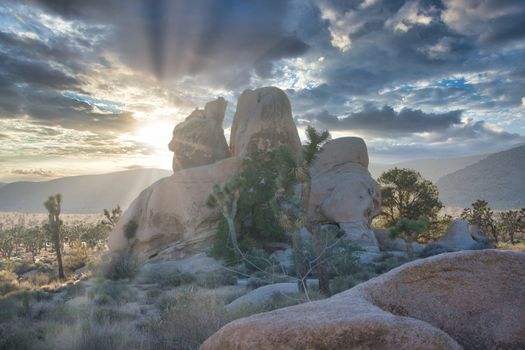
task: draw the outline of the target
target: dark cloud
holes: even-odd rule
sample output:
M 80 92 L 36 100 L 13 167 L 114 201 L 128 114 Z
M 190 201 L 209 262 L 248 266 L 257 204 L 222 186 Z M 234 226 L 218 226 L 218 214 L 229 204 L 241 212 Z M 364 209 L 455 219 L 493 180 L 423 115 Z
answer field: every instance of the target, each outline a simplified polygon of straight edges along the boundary
M 209 81 L 219 85 L 246 84 L 247 80 L 238 78 L 255 68 L 257 72 L 267 76 L 266 68 L 275 60 L 288 57 L 296 57 L 305 53 L 310 47 L 292 32 L 286 29 L 287 14 L 290 10 L 290 0 L 257 0 L 253 1 L 235 0 L 222 1 L 206 0 L 187 0 L 181 1 L 147 0 L 120 1 L 116 0 L 98 1 L 44 1 L 37 2 L 65 17 L 111 25 L 112 33 L 108 46 L 118 51 L 123 61 L 133 68 L 154 73 L 157 77 L 165 79 L 199 75 L 207 76 Z M 218 77 L 223 77 L 226 72 L 232 76 L 226 81 L 216 81 Z
M 489 153 L 505 150 L 521 145 L 525 143 L 525 136 L 515 133 L 495 129 L 489 126 L 483 121 L 475 121 L 469 120 L 464 123 L 458 125 L 454 125 L 440 132 L 434 133 L 429 136 L 420 136 L 403 141 L 392 139 L 386 139 L 370 144 L 368 148 L 371 156 L 377 159 L 397 160 L 411 158 L 411 159 L 435 157 L 465 156 L 474 154 Z
M 136 127 L 136 121 L 129 112 L 102 113 L 90 104 L 64 96 L 62 91 L 74 91 L 82 93 L 83 82 L 79 77 L 86 69 L 77 67 L 82 66 L 79 54 L 65 43 L 61 43 L 56 40 L 52 40 L 48 43 L 11 34 L 0 32 L 0 99 L 0 118 L 10 118 L 27 115 L 43 124 L 54 125 L 60 125 L 71 129 L 104 131 L 111 130 L 130 130 Z M 68 65 L 69 61 L 76 62 Z
M 317 115 L 305 115 L 304 119 L 312 121 L 321 127 L 331 130 L 350 130 L 363 131 L 369 134 L 382 135 L 405 135 L 414 133 L 442 131 L 454 125 L 461 123 L 461 111 L 453 111 L 439 114 L 431 113 L 426 113 L 420 110 L 414 110 L 405 108 L 397 112 L 390 106 L 384 106 L 381 108 L 369 107 L 362 111 L 354 113 L 344 117 L 339 118 L 324 111 Z

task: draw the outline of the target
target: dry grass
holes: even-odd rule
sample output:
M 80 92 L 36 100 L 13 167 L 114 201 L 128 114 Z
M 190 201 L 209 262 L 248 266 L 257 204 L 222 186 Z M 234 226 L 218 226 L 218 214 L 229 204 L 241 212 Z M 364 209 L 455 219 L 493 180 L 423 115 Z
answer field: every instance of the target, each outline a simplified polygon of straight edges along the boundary
M 524 241 L 513 244 L 512 244 L 508 242 L 502 242 L 498 243 L 497 248 L 499 249 L 516 251 L 521 252 L 525 252 L 525 241 Z

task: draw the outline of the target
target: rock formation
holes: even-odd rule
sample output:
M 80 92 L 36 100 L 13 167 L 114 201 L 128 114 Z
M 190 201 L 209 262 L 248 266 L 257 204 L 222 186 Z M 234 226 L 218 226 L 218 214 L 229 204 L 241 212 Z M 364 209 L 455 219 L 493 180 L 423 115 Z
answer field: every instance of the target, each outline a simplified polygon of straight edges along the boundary
M 224 135 L 224 131 L 222 125 L 224 119 L 227 102 L 221 97 L 216 100 L 206 104 L 204 110 L 198 109 L 194 110 L 184 121 L 176 126 L 173 131 L 173 137 L 169 145 L 169 149 L 174 152 L 173 162 L 172 167 L 174 172 L 183 169 L 211 164 L 219 160 L 230 157 L 229 149 Z
M 449 226 L 445 236 L 433 244 L 435 245 L 439 245 L 450 250 L 469 250 L 486 248 L 490 246 L 490 242 L 476 226 L 470 225 L 466 220 L 454 220 Z
M 195 242 L 200 242 L 213 235 L 220 216 L 218 211 L 207 207 L 206 202 L 214 184 L 221 184 L 238 172 L 243 158 L 256 151 L 267 151 L 288 143 L 299 160 L 302 155 L 302 148 L 292 115 L 290 103 L 285 93 L 276 87 L 267 87 L 244 91 L 239 98 L 231 132 L 231 158 L 222 127 L 227 102 L 221 98 L 206 104 L 204 110 L 196 110 L 174 129 L 170 149 L 174 151 L 173 166 L 174 174 L 157 182 L 142 192 L 126 211 L 123 217 L 110 235 L 109 246 L 112 253 L 129 252 L 144 257 L 149 257 L 168 247 L 182 247 Z M 344 229 L 349 239 L 365 248 L 369 252 L 378 252 L 377 243 L 369 225 L 370 220 L 379 210 L 379 188 L 368 172 L 368 155 L 366 146 L 362 138 L 346 137 L 333 140 L 326 144 L 311 170 L 312 182 L 311 201 L 308 215 L 322 223 L 337 223 Z
M 362 138 L 352 137 L 343 137 L 331 141 L 326 144 L 311 168 L 311 194 L 308 212 L 308 217 L 323 223 L 337 223 L 346 233 L 348 238 L 369 252 L 378 252 L 379 248 L 373 232 L 369 226 L 371 219 L 380 212 L 380 193 L 379 186 L 367 170 L 368 162 L 368 155 L 366 146 Z
M 176 171 L 172 176 L 161 179 L 145 190 L 137 197 L 126 211 L 110 235 L 108 244 L 110 249 L 113 253 L 130 252 L 143 258 L 149 257 L 166 248 L 172 243 L 184 243 L 184 245 L 199 243 L 213 236 L 220 217 L 218 211 L 207 207 L 206 202 L 214 184 L 222 184 L 231 177 L 239 170 L 241 163 L 240 158 L 230 158 L 209 165 Z M 135 222 L 136 230 L 130 239 L 126 238 L 126 229 L 130 227 L 130 222 Z
M 235 321 L 225 326 L 207 340 L 202 346 L 202 350 L 221 349 L 378 349 L 520 349 L 525 348 L 525 268 L 525 254 L 507 251 L 484 250 L 450 253 L 412 262 L 328 299 L 299 305 L 256 315 Z
M 292 117 L 291 106 L 287 96 L 283 91 L 275 87 L 266 87 L 253 90 L 245 90 L 238 99 L 237 108 L 235 113 L 231 130 L 230 141 L 230 148 L 232 156 L 238 156 L 243 157 L 257 150 L 267 151 L 278 147 L 283 144 L 289 144 L 295 154 L 299 157 L 301 156 L 301 144 L 296 126 Z

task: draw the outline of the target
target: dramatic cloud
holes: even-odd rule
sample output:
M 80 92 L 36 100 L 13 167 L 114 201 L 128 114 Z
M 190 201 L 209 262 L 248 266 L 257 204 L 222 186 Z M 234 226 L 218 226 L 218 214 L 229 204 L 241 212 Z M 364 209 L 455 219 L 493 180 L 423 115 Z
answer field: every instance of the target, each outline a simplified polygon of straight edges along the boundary
M 63 0 L 6 0 L 0 6 L 0 176 L 21 169 L 43 169 L 69 175 L 70 168 L 108 170 L 131 165 L 169 167 L 169 153 L 166 148 L 172 128 L 195 108 L 218 96 L 223 96 L 229 102 L 225 122 L 226 129 L 230 126 L 237 98 L 244 89 L 274 85 L 286 90 L 300 127 L 309 122 L 330 130 L 334 136 L 357 134 L 366 138 L 372 156 L 388 161 L 437 155 L 452 156 L 499 150 L 522 142 L 525 132 L 525 2 L 518 0 L 230 0 L 97 0 L 85 1 Z
M 379 109 L 374 107 L 370 107 L 360 112 L 352 113 L 349 116 L 339 117 L 332 115 L 325 111 L 316 116 L 306 115 L 304 118 L 316 123 L 321 127 L 333 130 L 351 130 L 362 131 L 366 133 L 380 135 L 397 135 L 427 132 L 438 132 L 446 129 L 453 125 L 461 123 L 461 111 L 453 111 L 441 114 L 425 113 L 420 110 L 414 110 L 405 108 L 397 112 L 390 106 L 385 106 Z

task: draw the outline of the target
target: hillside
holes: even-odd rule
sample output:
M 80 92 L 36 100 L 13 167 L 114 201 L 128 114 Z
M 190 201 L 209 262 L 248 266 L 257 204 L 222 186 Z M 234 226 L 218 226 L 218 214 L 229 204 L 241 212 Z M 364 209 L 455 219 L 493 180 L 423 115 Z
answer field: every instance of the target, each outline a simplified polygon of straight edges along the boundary
M 407 168 L 414 169 L 421 173 L 423 177 L 434 182 L 435 183 L 442 177 L 480 161 L 488 156 L 486 153 L 472 156 L 451 158 L 423 159 L 414 160 L 401 162 L 393 164 L 384 164 L 372 163 L 369 165 L 369 169 L 373 177 L 376 178 L 380 176 L 384 171 L 391 169 L 395 167 L 402 168 Z
M 440 193 L 441 199 L 446 206 L 467 207 L 473 202 L 478 199 L 482 199 L 487 200 L 492 208 L 497 209 L 518 208 L 525 207 L 525 146 L 521 146 L 506 151 L 495 153 L 480 161 L 441 178 L 437 183 Z
M 37 212 L 44 212 L 43 203 L 49 195 L 59 193 L 63 194 L 63 213 L 99 213 L 105 208 L 111 208 L 120 205 L 124 210 L 139 193 L 158 179 L 171 175 L 172 171 L 157 169 L 138 169 L 133 170 L 97 175 L 72 176 L 43 182 L 18 182 L 10 183 L 0 187 L 0 211 Z

